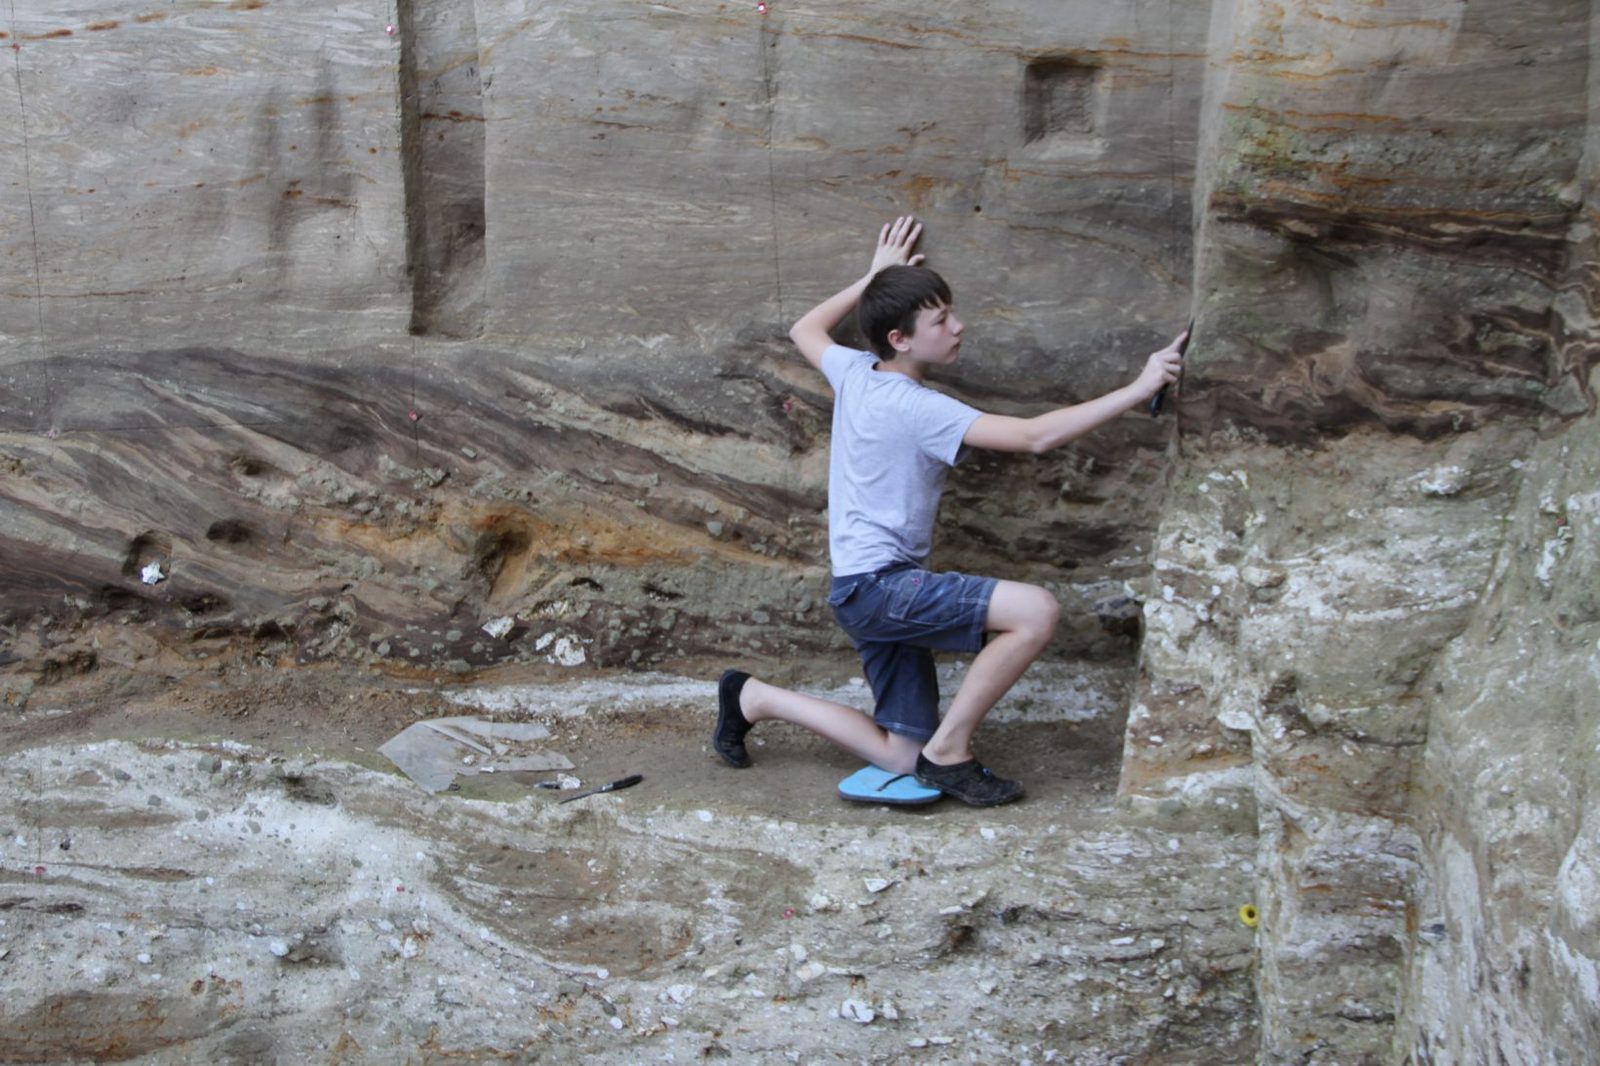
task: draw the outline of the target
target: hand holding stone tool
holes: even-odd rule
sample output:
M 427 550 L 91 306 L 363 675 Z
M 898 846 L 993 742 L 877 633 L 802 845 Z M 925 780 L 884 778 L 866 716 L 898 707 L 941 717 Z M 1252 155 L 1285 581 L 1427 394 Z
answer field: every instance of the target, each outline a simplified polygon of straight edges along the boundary
M 563 798 L 558 802 L 563 803 L 570 802 L 596 794 L 625 789 L 640 783 L 643 779 L 643 774 L 634 774 L 605 785 L 583 791 L 571 796 Z
M 1152 399 L 1149 406 L 1149 411 L 1152 418 L 1159 416 L 1168 390 L 1168 386 L 1163 386 Z M 1196 320 L 1192 318 L 1177 348 L 1177 353 L 1181 358 L 1185 353 L 1192 335 Z

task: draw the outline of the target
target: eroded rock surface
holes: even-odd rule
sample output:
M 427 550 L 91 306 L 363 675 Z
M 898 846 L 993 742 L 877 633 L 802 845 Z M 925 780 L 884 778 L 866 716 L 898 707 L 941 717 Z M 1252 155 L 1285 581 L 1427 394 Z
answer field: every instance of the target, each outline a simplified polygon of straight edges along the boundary
M 16 946 L 88 961 L 114 979 L 41 990 L 4 955 L 22 1057 L 47 1044 L 74 1055 L 305 1056 L 309 1031 L 345 1033 L 347 1059 L 402 1045 L 425 1055 L 532 1050 L 497 995 L 543 1011 L 537 1039 L 565 1052 L 781 1053 L 795 1036 L 857 1034 L 847 1058 L 990 1053 L 1072 1056 L 1320 1063 L 1587 1060 L 1600 1037 L 1599 852 L 1592 818 L 1597 706 L 1593 11 L 1575 3 L 1194 2 L 656 7 L 407 0 L 392 15 L 286 0 L 235 3 L 24 5 L 5 16 L 0 168 L 0 695 L 17 733 L 8 771 L 35 849 L 58 801 L 80 835 L 124 823 L 153 854 L 204 838 L 210 867 L 171 855 L 67 876 L 8 860 Z M 96 709 L 61 705 L 78 683 L 134 691 L 144 678 L 365 667 L 425 684 L 501 668 L 577 674 L 665 667 L 708 676 L 733 656 L 813 685 L 850 671 L 823 605 L 827 391 L 783 340 L 786 323 L 860 269 L 875 225 L 906 210 L 929 218 L 928 253 L 954 284 L 973 344 L 940 385 L 988 409 L 1025 414 L 1116 386 L 1192 313 L 1199 322 L 1181 397 L 1160 421 L 1137 414 L 1053 457 L 977 457 L 952 479 L 939 536 L 941 564 L 1045 583 L 1067 618 L 1022 717 L 1098 723 L 1084 750 L 1122 764 L 1117 806 L 1053 835 L 1034 807 L 1013 865 L 1040 877 L 1001 883 L 957 831 L 899 822 L 893 845 L 989 889 L 981 905 L 898 884 L 921 918 L 907 951 L 868 952 L 876 892 L 792 942 L 773 926 L 728 949 L 734 928 L 775 901 L 770 883 L 735 889 L 738 861 L 769 863 L 777 887 L 854 878 L 849 830 L 667 803 L 640 814 L 633 796 L 572 817 L 472 801 L 440 818 L 475 839 L 573 850 L 560 879 L 621 885 L 643 902 L 566 928 L 512 866 L 422 832 L 400 784 L 340 763 L 295 796 L 267 773 L 274 747 L 229 752 L 229 774 L 155 807 L 65 750 L 41 721 L 108 723 Z M 419 933 L 332 844 L 368 833 L 434 857 L 424 891 L 446 937 Z M 250 807 L 324 812 L 315 884 L 298 887 L 226 829 Z M 1014 963 L 1048 929 L 1085 963 L 1022 962 L 1024 1000 L 995 1011 L 1005 981 L 942 948 L 947 905 L 983 911 L 978 936 Z M 909 975 L 975 989 L 973 1036 L 884 1026 L 935 1014 Z M 260 937 L 194 883 L 218 875 L 278 885 Z M 705 914 L 621 861 L 625 851 L 729 887 Z M 354 971 L 438 1025 L 416 1032 L 364 1014 Z M 262 1026 L 303 973 L 326 995 L 301 1026 Z M 1138 901 L 1111 946 L 1072 892 Z M 713 943 L 732 952 L 694 991 L 664 973 Z M 1253 950 L 1222 916 L 1247 900 L 1261 909 Z M 188 752 L 113 750 L 164 777 Z M 148 979 L 181 941 L 185 994 Z M 1205 930 L 1156 911 L 1157 883 L 1189 916 L 1217 908 Z M 172 876 L 149 921 L 118 907 Z M 1178 838 L 1208 841 L 1189 868 L 1160 855 Z M 115 927 L 89 946 L 74 931 L 82 913 Z M 628 941 L 600 983 L 574 975 Z M 487 966 L 513 975 L 505 984 L 450 982 Z M 136 962 L 103 962 L 156 928 Z

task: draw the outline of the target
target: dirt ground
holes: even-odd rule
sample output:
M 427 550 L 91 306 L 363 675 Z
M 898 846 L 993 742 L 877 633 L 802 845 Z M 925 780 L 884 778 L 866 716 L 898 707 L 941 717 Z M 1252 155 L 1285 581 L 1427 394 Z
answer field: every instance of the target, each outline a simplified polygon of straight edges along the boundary
M 1254 1040 L 1251 936 L 1233 917 L 1250 884 L 1251 842 L 1227 835 L 1171 834 L 1122 824 L 1113 803 L 1121 737 L 1114 677 L 1089 684 L 1059 665 L 997 713 L 983 741 L 998 768 L 1027 782 L 1027 800 L 994 812 L 943 802 L 912 810 L 843 802 L 834 788 L 858 763 L 788 727 L 761 726 L 746 771 L 724 767 L 707 749 L 718 663 L 682 663 L 649 676 L 520 668 L 465 680 L 266 661 L 250 648 L 133 646 L 118 633 L 84 634 L 55 645 L 0 729 L 0 1041 L 0 1061 L 302 1062 L 680 1061 L 732 1054 L 767 1062 L 961 1061 L 1200 1062 Z M 414 720 L 464 714 L 543 723 L 586 786 L 642 772 L 637 788 L 567 804 L 532 783 L 552 773 L 477 775 L 430 796 L 375 750 Z M 845 663 L 767 664 L 766 673 L 863 702 Z

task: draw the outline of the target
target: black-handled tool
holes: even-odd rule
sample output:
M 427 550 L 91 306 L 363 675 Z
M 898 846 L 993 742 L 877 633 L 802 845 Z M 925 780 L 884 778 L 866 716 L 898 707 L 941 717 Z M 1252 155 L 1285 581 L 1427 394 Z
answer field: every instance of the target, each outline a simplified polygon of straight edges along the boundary
M 1159 416 L 1169 387 L 1164 385 L 1150 401 L 1149 410 L 1152 418 Z M 1185 354 L 1196 322 L 1192 319 L 1185 332 L 1177 351 L 1180 358 Z
M 638 784 L 644 779 L 642 774 L 634 774 L 604 785 L 583 791 L 571 796 L 563 798 L 558 802 L 563 803 L 570 802 L 596 794 L 626 789 Z

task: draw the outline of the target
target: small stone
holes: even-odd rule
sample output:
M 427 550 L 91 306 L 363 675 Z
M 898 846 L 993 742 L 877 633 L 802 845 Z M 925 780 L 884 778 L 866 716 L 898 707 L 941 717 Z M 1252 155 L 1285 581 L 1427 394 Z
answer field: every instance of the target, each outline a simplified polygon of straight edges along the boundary
M 876 894 L 884 891 L 894 883 L 890 880 L 879 878 L 870 878 L 865 880 L 864 884 L 868 892 Z
M 985 995 L 993 995 L 998 987 L 998 982 L 993 979 L 986 978 L 977 983 L 978 990 Z
M 136 955 L 136 960 L 142 965 L 150 965 L 152 961 L 152 956 L 148 953 L 142 952 Z
M 842 1018 L 861 1024 L 870 1024 L 877 1016 L 870 1006 L 860 1000 L 851 999 L 846 1001 L 841 1005 L 839 1013 Z
M 286 941 L 279 939 L 275 939 L 269 943 L 269 951 L 275 956 L 281 958 L 286 957 L 290 951 L 290 947 Z
M 715 538 L 721 538 L 724 531 L 724 525 L 721 521 L 715 520 L 710 520 L 705 523 L 705 528 L 710 535 Z
M 827 971 L 826 967 L 813 959 L 801 965 L 795 972 L 795 977 L 803 984 L 809 983 L 824 975 Z
M 1287 580 L 1287 572 L 1275 567 L 1263 567 L 1250 565 L 1242 568 L 1240 575 L 1247 584 L 1256 589 L 1267 589 L 1279 587 Z

